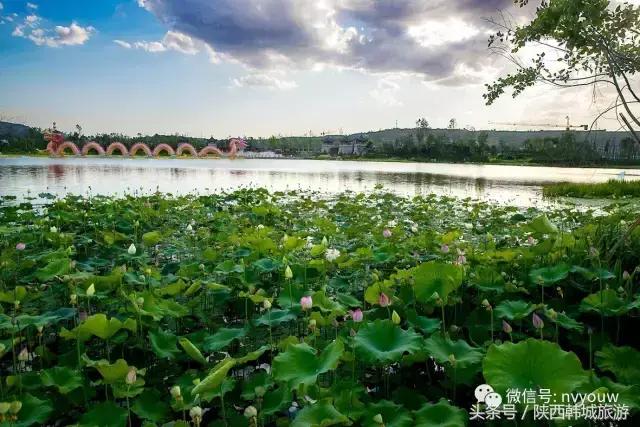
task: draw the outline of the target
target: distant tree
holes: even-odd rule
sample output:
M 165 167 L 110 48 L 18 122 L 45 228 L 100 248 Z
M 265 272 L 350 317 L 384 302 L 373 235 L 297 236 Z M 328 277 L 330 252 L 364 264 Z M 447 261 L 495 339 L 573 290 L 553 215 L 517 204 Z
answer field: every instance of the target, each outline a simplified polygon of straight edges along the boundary
M 450 129 L 452 130 L 457 128 L 457 122 L 455 118 L 451 118 L 449 122 L 448 129 Z
M 421 119 L 416 120 L 416 138 L 419 146 L 422 146 L 425 142 L 428 131 L 430 128 L 428 121 L 424 118 L 419 118 Z
M 640 103 L 640 97 L 633 85 L 631 78 L 640 71 L 640 7 L 625 3 L 613 7 L 608 0 L 538 0 L 539 4 L 534 20 L 525 25 L 512 25 L 503 14 L 500 20 L 488 20 L 494 25 L 497 32 L 489 37 L 489 47 L 492 52 L 508 59 L 518 68 L 515 74 L 509 74 L 486 86 L 484 97 L 489 105 L 501 96 L 507 88 L 512 88 L 512 94 L 515 98 L 527 88 L 540 82 L 561 88 L 591 87 L 595 96 L 602 93 L 601 88 L 610 87 L 615 90 L 615 101 L 594 120 L 614 109 L 622 126 L 628 130 L 635 141 L 640 143 L 640 116 L 632 110 L 630 104 Z M 517 55 L 520 50 L 531 46 L 552 51 L 558 54 L 546 56 L 544 51 L 537 54 L 532 64 L 525 63 Z M 515 0 L 521 7 L 527 5 L 531 0 Z

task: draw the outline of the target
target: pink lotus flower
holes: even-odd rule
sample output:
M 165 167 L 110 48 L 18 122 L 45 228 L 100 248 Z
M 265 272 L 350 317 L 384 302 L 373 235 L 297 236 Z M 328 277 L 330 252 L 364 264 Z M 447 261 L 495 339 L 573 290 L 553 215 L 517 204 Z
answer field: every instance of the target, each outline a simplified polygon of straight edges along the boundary
M 18 243 L 16 246 L 16 250 L 21 251 L 23 251 L 24 250 L 26 246 L 25 243 Z
M 534 312 L 532 318 L 534 326 L 538 329 L 542 329 L 544 327 L 544 323 L 540 317 Z
M 359 308 L 354 311 L 351 311 L 351 314 L 353 321 L 357 323 L 362 322 L 363 318 L 363 314 L 361 310 Z
M 88 317 L 87 313 L 86 311 L 82 311 L 81 313 L 80 311 L 80 320 L 81 322 L 85 321 Z
M 444 243 L 441 247 L 441 251 L 444 253 L 448 253 L 450 251 L 449 247 L 445 244 Z
M 301 297 L 300 304 L 301 306 L 304 311 L 311 309 L 313 304 L 311 296 Z
M 457 260 L 458 263 L 461 264 L 465 264 L 467 261 L 465 256 L 463 255 L 459 255 L 458 259 Z
M 589 253 L 590 257 L 594 258 L 598 257 L 599 253 L 599 251 L 594 247 L 590 247 L 589 249 Z
M 533 245 L 535 243 L 535 239 L 531 236 L 529 236 L 527 240 L 527 241 L 529 245 Z
M 126 377 L 126 383 L 129 385 L 135 384 L 137 377 L 135 369 L 136 368 L 131 367 Z
M 29 354 L 28 356 L 28 351 L 26 347 L 25 346 L 18 355 L 18 360 L 20 361 L 24 361 L 28 360 Z
M 387 238 L 391 237 L 392 233 L 390 230 L 386 229 L 382 233 L 384 237 Z
M 510 334 L 512 331 L 512 327 L 504 320 L 502 320 L 502 324 L 504 332 Z
M 387 294 L 381 293 L 379 298 L 378 302 L 381 307 L 387 307 L 391 305 L 391 302 L 388 296 L 385 295 Z
M 630 279 L 630 275 L 628 271 L 624 270 L 626 271 L 624 271 L 622 276 L 625 281 Z
M 356 332 L 352 327 L 349 332 L 350 336 L 353 337 L 356 335 Z

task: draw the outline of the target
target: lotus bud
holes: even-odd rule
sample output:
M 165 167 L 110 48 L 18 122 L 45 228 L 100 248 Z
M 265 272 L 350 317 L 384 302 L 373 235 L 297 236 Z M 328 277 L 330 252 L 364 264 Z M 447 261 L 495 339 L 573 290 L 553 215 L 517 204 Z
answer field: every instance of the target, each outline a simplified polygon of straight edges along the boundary
M 449 328 L 449 329 L 452 333 L 456 333 L 458 332 L 460 328 L 459 327 L 455 325 L 451 325 Z
M 598 257 L 599 253 L 599 252 L 595 247 L 591 246 L 590 248 L 589 246 L 589 256 L 593 258 L 594 258 Z
M 264 229 L 264 225 L 263 224 L 259 224 L 257 227 L 258 230 L 260 230 Z
M 22 402 L 18 401 L 13 401 L 10 405 L 10 409 L 11 413 L 16 414 L 21 410 L 22 406 Z
M 9 403 L 3 402 L 1 403 L 0 404 L 0 414 L 4 415 L 7 411 L 8 412 L 11 406 Z
M 550 318 L 552 319 L 556 319 L 557 317 L 557 312 L 554 311 L 556 310 L 550 309 L 548 313 Z
M 542 319 L 535 313 L 534 312 L 532 318 L 534 326 L 538 329 L 542 329 L 544 327 L 544 323 Z
M 527 240 L 527 241 L 529 245 L 533 245 L 535 243 L 535 239 L 531 236 L 529 236 Z
M 593 329 L 589 326 L 587 330 L 588 335 L 592 335 L 593 333 Z
M 186 231 L 188 232 L 192 232 L 193 230 L 193 228 L 191 224 L 188 224 L 187 228 L 186 226 Z
M 197 406 L 194 406 L 194 407 L 190 409 L 189 414 L 192 419 L 198 423 L 200 422 L 202 415 L 202 411 L 201 407 Z
M 504 320 L 502 320 L 502 324 L 504 332 L 508 334 L 512 333 L 512 328 L 509 323 Z
M 150 276 L 152 272 L 150 268 L 147 268 L 145 271 L 146 275 L 149 276 Z
M 378 424 L 381 425 L 383 425 L 383 419 L 381 415 L 382 414 L 377 414 L 373 417 L 373 421 Z
M 450 249 L 449 248 L 446 244 L 443 244 L 441 247 L 441 252 L 445 253 L 449 253 Z
M 628 271 L 624 270 L 626 271 L 624 271 L 622 276 L 625 281 L 629 280 L 631 277 Z
M 127 272 L 127 268 L 126 264 L 123 264 L 120 268 L 122 274 L 126 274 Z
M 170 393 L 174 398 L 175 400 L 179 402 L 182 400 L 181 391 L 181 390 L 179 386 L 174 386 L 170 389 Z
M 313 304 L 311 296 L 305 296 L 307 297 L 302 297 L 300 301 L 300 304 L 304 312 L 305 311 L 311 309 Z
M 282 260 L 282 264 L 285 265 L 289 264 L 288 263 L 288 261 L 286 257 L 286 256 L 283 256 Z
M 140 274 L 139 279 L 141 282 L 145 282 L 146 280 L 146 279 L 145 275 L 141 275 Z
M 131 367 L 126 377 L 126 383 L 129 385 L 131 385 L 135 383 L 137 378 L 135 368 Z
M 332 325 L 335 329 L 336 328 L 340 325 L 339 324 L 336 318 L 334 317 L 332 320 Z
M 556 289 L 558 293 L 561 297 L 562 298 L 564 297 L 562 288 L 561 287 L 557 287 Z
M 390 230 L 386 229 L 382 233 L 385 238 L 388 238 L 392 236 L 392 232 Z
M 620 286 L 619 286 L 617 290 L 618 294 L 619 293 L 625 294 L 626 293 L 624 289 Z
M 481 304 L 481 305 L 485 307 L 485 308 L 490 306 L 490 304 L 487 299 L 484 299 Z
M 356 332 L 352 327 L 349 332 L 350 336 L 353 337 L 356 335 Z
M 29 357 L 28 351 L 26 347 L 18 354 L 18 360 L 21 361 L 27 361 Z
M 18 300 L 14 301 L 14 307 L 17 311 L 18 310 L 20 306 L 20 302 L 21 301 Z
M 539 285 L 543 285 L 545 282 L 542 276 L 540 275 L 538 275 L 537 278 L 537 282 Z
M 204 264 L 200 264 L 199 267 L 200 270 L 203 271 L 205 270 L 205 268 Z
M 128 249 L 127 252 L 131 255 L 135 255 L 137 250 L 136 249 L 135 245 L 132 243 Z
M 92 297 L 95 293 L 95 287 L 93 283 L 87 288 L 86 293 L 86 294 L 88 297 Z
M 77 264 L 76 260 L 72 260 L 70 264 L 71 268 L 71 269 L 75 269 L 76 268 L 76 264 Z
M 71 305 L 75 305 L 77 301 L 77 295 L 75 294 L 71 294 L 70 297 L 70 301 Z
M 53 233 L 57 233 L 57 228 L 55 226 L 51 226 L 53 227 L 50 227 L 50 232 Z
M 138 297 L 136 300 L 136 304 L 138 308 L 141 308 L 143 306 L 144 302 L 145 301 L 143 297 Z
M 309 322 L 309 329 L 315 329 L 317 323 L 315 319 L 311 319 Z
M 248 406 L 244 411 L 244 416 L 247 418 L 252 418 L 257 416 L 257 412 L 256 408 L 252 406 Z
M 382 293 L 380 293 L 378 304 L 382 307 L 387 307 L 391 305 L 391 302 L 389 298 L 386 294 Z
M 354 322 L 357 323 L 362 322 L 363 318 L 363 314 L 361 310 L 359 308 L 354 311 L 351 312 L 351 316 Z
M 80 321 L 83 322 L 88 318 L 87 312 L 86 311 L 82 311 L 80 314 Z
M 322 245 L 326 247 L 328 245 L 328 241 L 326 237 L 327 236 L 324 236 L 321 242 Z
M 1 356 L 4 352 L 6 348 L 6 346 L 4 344 L 0 343 L 0 354 Z
M 379 279 L 378 275 L 374 272 L 372 272 L 371 277 L 374 283 L 378 282 L 379 280 Z
M 288 265 L 285 270 L 285 278 L 287 279 L 291 279 L 293 276 L 293 274 L 291 269 Z
M 265 310 L 270 310 L 272 306 L 272 303 L 267 299 L 265 299 L 263 303 L 263 306 Z
M 451 355 L 448 355 L 448 359 L 449 359 L 453 367 L 456 367 L 457 365 L 457 360 L 456 360 L 454 355 L 453 354 L 449 354 Z
M 41 334 L 42 334 L 43 328 L 43 326 L 38 326 L 37 329 L 38 333 Z
M 256 388 L 255 386 L 255 394 L 258 398 L 262 398 L 266 392 L 265 388 L 261 386 L 257 386 Z
M 18 243 L 16 246 L 16 250 L 18 251 L 22 251 L 24 250 L 26 246 L 25 243 Z
M 393 323 L 397 325 L 400 324 L 401 320 L 401 319 L 397 312 L 394 310 L 392 314 L 392 319 Z

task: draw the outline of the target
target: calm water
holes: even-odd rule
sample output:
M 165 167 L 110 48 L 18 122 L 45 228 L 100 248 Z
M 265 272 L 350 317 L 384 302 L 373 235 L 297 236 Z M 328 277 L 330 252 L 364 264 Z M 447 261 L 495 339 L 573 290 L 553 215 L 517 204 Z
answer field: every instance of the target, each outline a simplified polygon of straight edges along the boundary
M 197 190 L 203 192 L 251 186 L 261 186 L 274 190 L 301 189 L 332 193 L 347 190 L 358 192 L 371 191 L 377 183 L 397 193 L 411 196 L 419 194 L 436 194 L 492 200 L 526 206 L 541 202 L 542 183 L 563 181 L 580 182 L 602 182 L 616 177 L 621 170 L 609 169 L 579 169 L 485 165 L 472 165 L 327 161 L 279 159 L 242 159 L 238 160 L 218 159 L 184 159 L 61 158 L 63 159 L 20 157 L 16 158 L 0 158 L 0 195 L 25 195 L 28 189 L 33 193 L 47 192 L 62 195 L 66 192 L 85 193 L 91 188 L 91 194 L 121 194 L 142 188 L 146 191 L 159 191 L 177 194 Z M 640 171 L 627 171 L 627 179 L 640 179 Z

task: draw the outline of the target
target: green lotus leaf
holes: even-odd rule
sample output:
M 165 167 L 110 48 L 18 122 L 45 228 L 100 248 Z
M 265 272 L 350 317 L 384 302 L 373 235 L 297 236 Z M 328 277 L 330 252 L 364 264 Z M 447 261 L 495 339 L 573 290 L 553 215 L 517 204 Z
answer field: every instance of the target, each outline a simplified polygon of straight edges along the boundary
M 373 364 L 377 363 L 382 364 L 397 362 L 401 359 L 404 353 L 414 354 L 421 349 L 422 337 L 411 329 L 405 330 L 402 329 L 388 320 L 381 320 L 379 319 L 374 322 L 364 324 L 358 331 L 354 339 L 356 347 L 355 351 L 358 359 L 362 360 L 367 363 Z
M 264 258 L 254 262 L 252 265 L 256 267 L 263 272 L 271 272 L 278 269 L 282 268 L 282 263 L 278 260 L 274 260 L 270 258 Z
M 339 293 L 336 296 L 337 301 L 344 306 L 351 308 L 355 308 L 362 307 L 362 302 L 353 296 L 351 295 Z
M 111 245 L 112 245 L 117 241 L 121 241 L 126 239 L 125 235 L 119 232 L 112 231 L 108 231 L 103 233 L 103 238 L 106 244 Z
M 263 399 L 263 404 L 262 409 L 266 415 L 270 415 L 286 409 L 289 407 L 292 401 L 292 394 L 290 390 L 285 386 L 281 386 L 274 391 L 268 391 L 265 395 Z
M 379 427 L 379 424 L 372 419 L 377 415 L 380 414 L 383 420 L 385 427 L 409 427 L 413 425 L 413 419 L 409 411 L 402 406 L 386 400 L 382 400 L 382 401 L 372 404 L 367 405 L 366 410 L 362 416 L 363 426 L 370 427 Z
M 296 319 L 297 315 L 288 309 L 280 310 L 273 309 L 266 312 L 259 318 L 255 320 L 257 325 L 267 325 L 276 326 L 282 323 L 290 321 Z
M 22 407 L 18 415 L 17 421 L 14 421 L 10 424 L 15 427 L 26 427 L 36 425 L 46 425 L 53 411 L 53 406 L 50 400 L 46 399 L 41 400 L 38 398 L 28 393 L 8 399 L 5 397 L 5 402 L 10 402 L 14 400 L 22 402 Z M 4 425 L 9 425 L 9 422 L 5 420 Z
M 93 335 L 105 340 L 109 339 L 121 329 L 126 329 L 130 331 L 135 332 L 137 328 L 137 324 L 135 320 L 127 318 L 124 323 L 117 318 L 113 317 L 107 321 L 106 315 L 99 313 L 89 317 L 77 327 L 70 331 L 63 329 L 60 336 L 66 339 L 76 339 L 82 342 L 87 341 Z
M 554 320 L 550 315 L 547 310 L 546 314 L 549 319 L 553 322 L 557 322 L 559 325 L 568 330 L 575 330 L 581 333 L 584 331 L 584 324 L 575 320 L 575 319 L 569 317 L 566 313 L 562 312 L 556 312 L 556 317 Z
M 640 352 L 632 347 L 626 346 L 617 347 L 611 344 L 603 346 L 602 350 L 595 353 L 595 358 L 596 364 L 601 370 L 610 371 L 615 375 L 618 381 L 628 384 L 640 384 Z
M 617 395 L 617 399 L 616 403 L 620 405 L 628 405 L 630 412 L 634 412 L 634 410 L 640 408 L 640 385 L 625 385 L 616 383 L 607 377 L 598 378 L 594 373 L 589 376 L 589 381 L 576 390 L 576 393 L 581 393 L 585 394 L 594 392 L 597 390 L 604 393 L 611 393 Z M 601 401 L 608 403 L 612 403 L 606 397 Z
M 552 223 L 546 215 L 539 215 L 532 220 L 528 225 L 533 231 L 540 233 L 547 234 L 556 233 L 558 230 L 556 226 Z
M 224 348 L 230 344 L 235 340 L 239 339 L 245 336 L 247 332 L 247 328 L 222 328 L 215 333 L 215 334 L 211 336 L 207 336 L 204 341 L 203 348 L 206 351 L 219 351 Z
M 490 292 L 503 293 L 505 289 L 505 280 L 498 271 L 488 266 L 479 266 L 473 270 L 476 276 L 475 280 L 470 282 L 474 286 L 481 291 L 486 292 Z
M 75 369 L 68 367 L 55 366 L 53 368 L 41 371 L 40 376 L 43 385 L 46 386 L 57 387 L 58 391 L 63 394 L 66 394 L 75 389 L 83 385 L 83 378 L 80 372 Z
M 89 412 L 85 413 L 81 419 L 80 424 L 81 427 L 124 427 L 127 423 L 128 413 L 126 408 L 119 406 L 112 402 L 103 402 L 95 405 Z
M 496 307 L 494 311 L 495 317 L 500 318 L 505 318 L 511 320 L 520 320 L 526 317 L 533 312 L 534 308 L 531 303 L 520 300 L 515 301 L 505 300 Z
M 171 284 L 167 285 L 157 291 L 159 294 L 166 295 L 174 296 L 185 291 L 188 287 L 188 284 L 181 279 Z M 145 299 L 145 305 L 148 303 Z M 144 309 L 144 304 L 143 307 Z
M 265 300 L 272 302 L 274 298 L 270 298 L 266 295 L 265 295 L 263 290 L 261 288 L 262 293 L 251 294 L 249 293 L 243 292 L 239 292 L 238 295 L 239 298 L 246 298 L 250 299 L 253 303 L 259 304 L 263 304 Z
M 321 401 L 314 404 L 306 406 L 297 414 L 291 426 L 292 427 L 324 427 L 349 422 L 348 418 L 337 411 L 333 405 L 327 401 Z
M 324 312 L 330 312 L 337 315 L 344 315 L 346 312 L 345 308 L 335 301 L 333 301 L 326 295 L 325 291 L 318 291 L 312 295 L 313 306 L 318 308 Z
M 496 392 L 504 396 L 507 389 L 515 389 L 523 391 L 529 389 L 549 389 L 553 395 L 559 399 L 563 393 L 571 393 L 588 379 L 588 374 L 583 368 L 579 359 L 573 352 L 564 352 L 558 344 L 530 338 L 516 344 L 508 342 L 490 347 L 483 361 L 483 374 L 487 384 L 491 385 Z
M 457 267 L 450 264 L 446 264 L 434 261 L 431 261 L 409 270 L 414 280 L 414 290 L 416 299 L 420 302 L 428 303 L 435 292 L 445 301 L 450 293 L 458 287 L 462 283 L 463 273 L 463 268 Z
M 28 302 L 37 299 L 42 295 L 38 292 L 29 292 L 22 286 L 16 286 L 13 290 L 5 292 L 0 292 L 0 302 L 5 302 L 13 305 L 15 301 L 20 301 L 21 305 L 23 305 Z
M 172 360 L 181 353 L 177 346 L 177 336 L 170 332 L 165 332 L 158 328 L 149 332 L 149 338 L 152 349 L 157 356 L 161 358 L 167 358 Z
M 142 241 L 145 247 L 153 247 L 157 245 L 161 242 L 162 238 L 162 236 L 159 232 L 155 231 L 151 232 L 143 233 L 142 237 Z
M 215 292 L 220 291 L 229 291 L 229 288 L 226 286 L 216 283 L 207 283 L 207 285 L 206 286 L 211 290 Z
M 202 287 L 202 285 L 199 281 L 191 284 L 187 289 L 184 294 L 186 296 L 191 296 L 198 292 Z
M 204 365 L 208 364 L 206 360 L 200 351 L 189 339 L 185 338 L 180 338 L 178 341 L 187 354 L 194 360 Z
M 37 326 L 35 327 L 58 324 L 61 321 L 71 319 L 76 311 L 71 308 L 61 308 L 54 311 L 44 313 L 38 316 L 22 315 L 17 316 L 17 320 L 16 325 L 13 325 L 11 318 L 4 314 L 0 314 L 0 329 L 11 329 L 17 331 L 30 326 Z
M 253 375 L 249 380 L 245 380 L 242 385 L 242 390 L 241 397 L 246 400 L 253 400 L 255 397 L 255 388 L 259 386 L 264 388 L 266 391 L 274 386 L 274 381 L 266 371 L 263 370 L 258 373 Z
M 449 355 L 453 354 L 458 364 L 458 367 L 463 368 L 478 363 L 482 360 L 484 353 L 481 349 L 472 347 L 463 340 L 453 341 L 448 338 L 443 338 L 438 334 L 433 334 L 430 338 L 425 341 L 423 346 L 424 350 L 440 364 L 450 364 Z
M 131 402 L 131 411 L 143 419 L 149 420 L 155 423 L 162 423 L 168 415 L 168 410 L 169 406 L 163 401 L 159 391 L 152 389 L 147 389 L 135 399 Z
M 86 365 L 95 369 L 98 370 L 104 379 L 109 385 L 120 381 L 124 381 L 131 367 L 127 363 L 124 359 L 118 359 L 115 363 L 111 364 L 108 360 L 102 359 L 95 361 L 89 359 L 86 354 L 82 356 L 82 358 Z
M 228 260 L 218 264 L 215 269 L 216 272 L 221 274 L 240 273 L 244 272 L 244 267 L 241 265 L 236 265 L 232 260 Z
M 632 309 L 640 307 L 640 297 L 634 301 L 629 301 L 625 299 L 619 298 L 616 291 L 611 289 L 606 289 L 602 291 L 599 291 L 584 298 L 580 305 L 580 311 L 586 312 L 593 311 L 601 314 L 605 316 L 620 316 L 632 310 Z
M 344 353 L 344 345 L 341 340 L 337 340 L 327 346 L 323 353 L 320 356 L 316 355 L 316 351 L 306 343 L 290 346 L 284 353 L 280 353 L 273 361 L 272 369 L 273 376 L 276 380 L 286 382 L 290 389 L 294 389 L 301 384 L 312 384 L 316 382 L 318 375 L 334 369 L 338 366 L 339 357 Z
M 194 387 L 191 393 L 194 396 L 203 392 L 215 390 L 223 381 L 231 368 L 236 365 L 237 361 L 232 358 L 226 358 L 217 364 L 210 372 L 207 377 Z
M 441 328 L 441 319 L 429 318 L 423 316 L 419 316 L 415 310 L 406 310 L 406 321 L 408 325 L 422 331 L 425 335 L 429 335 Z
M 137 378 L 132 384 L 128 384 L 123 382 L 116 383 L 112 385 L 113 393 L 114 398 L 124 398 L 128 397 L 131 398 L 137 396 L 144 391 L 145 380 L 141 378 Z
M 437 404 L 429 403 L 424 404 L 420 410 L 414 412 L 415 422 L 414 427 L 465 427 L 468 422 L 468 416 L 466 411 L 455 406 L 450 405 L 445 399 L 441 399 Z
M 240 358 L 236 359 L 237 364 L 243 364 L 250 361 L 254 361 L 256 360 L 269 349 L 269 345 L 265 345 L 256 350 L 255 350 Z
M 237 381 L 235 377 L 226 377 L 218 386 L 213 388 L 213 389 L 202 392 L 198 395 L 200 399 L 204 401 L 209 402 L 215 398 L 223 396 L 234 389 Z
M 307 292 L 299 286 L 293 283 L 288 283 L 290 284 L 285 285 L 277 300 L 279 306 L 283 308 L 299 310 L 300 308 L 300 299 L 308 294 Z
M 373 305 L 377 304 L 381 293 L 385 293 L 391 299 L 394 293 L 389 286 L 388 286 L 383 282 L 376 282 L 367 288 L 365 292 L 365 300 L 369 303 Z
M 617 277 L 613 273 L 605 269 L 590 268 L 580 267 L 582 266 L 573 265 L 570 271 L 581 274 L 585 278 L 589 280 L 607 280 Z
M 44 282 L 52 280 L 56 277 L 62 276 L 68 273 L 71 267 L 71 262 L 68 258 L 64 258 L 51 261 L 45 267 L 41 268 L 36 271 L 36 276 L 40 281 Z
M 324 245 L 318 244 L 320 245 L 315 245 L 311 248 L 310 252 L 311 256 L 316 257 L 325 254 L 326 250 L 326 248 Z
M 564 263 L 561 263 L 555 266 L 541 268 L 539 269 L 531 270 L 529 274 L 530 279 L 532 283 L 545 286 L 551 286 L 560 281 L 568 277 L 568 274 L 571 268 L 570 266 Z

